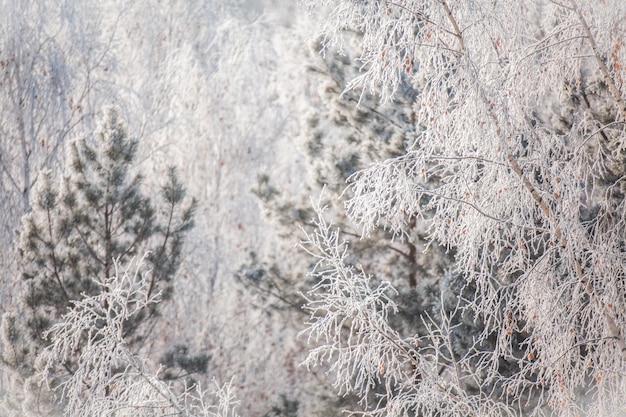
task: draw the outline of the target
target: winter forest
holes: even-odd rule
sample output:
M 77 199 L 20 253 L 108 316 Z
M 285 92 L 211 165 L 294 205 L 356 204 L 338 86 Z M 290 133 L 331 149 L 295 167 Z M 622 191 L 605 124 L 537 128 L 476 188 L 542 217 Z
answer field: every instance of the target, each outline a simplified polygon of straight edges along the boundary
M 626 416 L 626 85 L 626 2 L 615 0 L 345 0 L 34 1 L 0 0 L 0 417 L 114 416 L 257 417 L 427 417 Z

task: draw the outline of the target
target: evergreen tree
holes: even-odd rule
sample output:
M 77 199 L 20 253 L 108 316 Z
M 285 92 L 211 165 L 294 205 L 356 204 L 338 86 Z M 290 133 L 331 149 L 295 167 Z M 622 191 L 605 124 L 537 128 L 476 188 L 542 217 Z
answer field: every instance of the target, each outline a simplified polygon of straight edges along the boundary
M 293 230 L 294 224 L 310 231 L 315 214 L 310 201 L 310 195 L 321 196 L 334 223 L 349 235 L 361 264 L 393 278 L 400 286 L 414 291 L 417 286 L 431 285 L 426 276 L 440 274 L 449 263 L 441 251 L 439 257 L 423 258 L 422 253 L 426 231 L 413 221 L 406 226 L 415 232 L 401 236 L 392 241 L 393 235 L 382 229 L 365 237 L 347 217 L 343 206 L 350 193 L 346 188 L 347 181 L 353 174 L 373 163 L 404 154 L 407 146 L 415 139 L 416 128 L 411 104 L 418 92 L 416 88 L 408 83 L 403 83 L 401 93 L 387 106 L 381 106 L 375 95 L 364 91 L 361 95 L 352 91 L 342 94 L 351 78 L 357 75 L 361 64 L 357 59 L 361 38 L 357 33 L 350 33 L 345 36 L 349 42 L 341 52 L 327 50 L 323 56 L 319 56 L 317 43 L 309 55 L 313 62 L 309 67 L 309 73 L 318 90 L 311 103 L 315 108 L 303 118 L 304 127 L 300 145 L 305 158 L 305 181 L 295 194 L 286 189 L 279 179 L 270 174 L 260 175 L 255 193 L 260 199 L 264 213 L 275 225 L 286 249 L 294 246 Z M 308 260 L 299 264 L 280 268 L 275 264 L 265 262 L 264 274 L 293 276 L 292 281 L 307 285 L 301 279 Z M 264 264 L 257 257 L 253 256 L 250 264 Z M 253 288 L 263 280 L 251 279 Z M 300 252 L 299 259 L 306 260 L 306 256 Z M 280 275 L 276 268 L 284 270 Z M 278 280 L 290 280 L 285 276 Z M 289 273 L 283 269 L 292 269 Z
M 306 299 L 301 295 L 317 284 L 319 277 L 306 277 L 312 261 L 306 252 L 294 247 L 294 225 L 312 234 L 316 215 L 309 196 L 320 196 L 326 209 L 325 216 L 342 231 L 351 248 L 348 263 L 368 271 L 373 281 L 390 280 L 399 291 L 392 297 L 398 306 L 397 314 L 392 317 L 394 328 L 405 335 L 424 333 L 422 314 L 435 315 L 439 313 L 441 276 L 447 277 L 443 287 L 453 285 L 458 278 L 449 272 L 453 261 L 451 253 L 436 245 L 430 248 L 429 257 L 424 252 L 428 234 L 425 226 L 414 217 L 408 220 L 405 233 L 395 236 L 381 227 L 365 237 L 345 213 L 344 203 L 351 195 L 346 183 L 355 173 L 377 162 L 405 154 L 419 132 L 412 105 L 419 92 L 419 85 L 403 82 L 395 99 L 383 107 L 374 93 L 345 91 L 350 80 L 358 75 L 361 65 L 358 59 L 362 38 L 359 33 L 349 32 L 345 34 L 346 43 L 341 52 L 329 48 L 322 57 L 318 52 L 320 44 L 315 44 L 309 56 L 312 62 L 308 70 L 317 93 L 311 101 L 314 109 L 303 118 L 304 132 L 301 138 L 300 147 L 305 157 L 305 184 L 295 193 L 285 189 L 279 178 L 270 174 L 259 176 L 258 185 L 254 191 L 261 201 L 264 213 L 275 225 L 287 257 L 268 259 L 252 253 L 249 264 L 242 267 L 236 277 L 257 297 L 259 306 L 274 312 L 302 314 Z M 356 397 L 334 397 L 318 386 L 316 401 L 334 412 L 356 405 Z M 425 182 L 436 183 L 434 175 Z M 307 402 L 301 395 L 299 401 Z
M 28 339 L 27 347 L 19 346 L 26 363 L 32 366 L 35 357 L 47 343 L 46 332 L 76 301 L 88 296 L 95 296 L 102 291 L 102 282 L 113 275 L 115 261 L 124 262 L 148 252 L 145 269 L 151 271 L 147 290 L 149 298 L 160 292 L 163 299 L 171 298 L 174 278 L 182 256 L 182 246 L 186 232 L 192 227 L 195 201 L 185 202 L 185 190 L 177 177 L 175 167 L 168 168 L 166 182 L 161 189 L 162 202 L 156 203 L 142 192 L 143 176 L 133 171 L 139 142 L 129 137 L 123 122 L 115 108 L 107 109 L 93 140 L 82 139 L 72 143 L 70 172 L 58 187 L 50 173 L 44 174 L 39 180 L 31 212 L 23 217 L 19 248 L 23 265 L 24 295 L 21 302 L 22 332 L 20 336 L 17 324 L 12 322 L 2 326 L 14 335 L 5 340 Z M 124 335 L 132 349 L 138 349 L 151 330 L 152 321 L 159 313 L 157 304 L 150 304 L 124 322 Z M 70 373 L 74 370 L 70 360 L 66 368 Z M 6 315 L 8 321 L 13 316 Z M 4 345 L 3 352 L 9 349 Z

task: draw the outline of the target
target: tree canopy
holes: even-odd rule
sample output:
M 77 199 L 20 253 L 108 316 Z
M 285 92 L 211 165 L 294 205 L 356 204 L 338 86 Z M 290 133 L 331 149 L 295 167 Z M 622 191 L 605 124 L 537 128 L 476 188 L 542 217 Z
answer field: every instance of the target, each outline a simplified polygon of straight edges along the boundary
M 363 33 L 363 74 L 353 80 L 349 88 L 363 87 L 380 93 L 383 101 L 389 100 L 405 79 L 421 90 L 413 107 L 421 133 L 403 156 L 387 159 L 352 175 L 348 186 L 354 196 L 345 203 L 348 214 L 366 233 L 383 226 L 400 237 L 409 235 L 411 219 L 427 220 L 431 241 L 455 251 L 455 267 L 475 293 L 465 308 L 486 324 L 483 331 L 475 336 L 475 347 L 459 358 L 451 350 L 439 352 L 451 368 L 439 378 L 460 388 L 464 379 L 479 380 L 481 386 L 495 381 L 504 389 L 497 402 L 512 409 L 538 413 L 550 409 L 559 415 L 605 415 L 623 409 L 625 351 L 624 259 L 624 178 L 623 125 L 626 115 L 621 87 L 623 74 L 623 5 L 600 2 L 452 2 L 444 1 L 338 2 L 324 26 L 327 46 L 340 44 L 341 30 L 350 26 Z M 422 388 L 416 386 L 396 388 L 391 383 L 386 401 L 373 414 L 401 415 L 404 410 L 424 411 L 430 408 L 412 396 Z M 478 406 L 458 394 L 457 399 L 448 398 L 449 413 L 498 415 L 497 408 Z M 513 375 L 501 375 L 498 366 L 502 359 L 516 362 L 518 369 Z M 494 334 L 497 339 L 492 351 L 484 351 L 482 343 Z M 449 337 L 446 332 L 437 329 L 430 337 Z M 433 175 L 441 180 L 435 187 L 426 183 Z

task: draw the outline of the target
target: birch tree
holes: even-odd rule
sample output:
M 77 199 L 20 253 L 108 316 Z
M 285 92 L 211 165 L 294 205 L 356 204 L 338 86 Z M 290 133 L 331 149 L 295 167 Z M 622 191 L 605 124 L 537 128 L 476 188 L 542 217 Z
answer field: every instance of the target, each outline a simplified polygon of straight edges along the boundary
M 364 33 L 363 71 L 348 87 L 378 91 L 383 102 L 390 101 L 404 78 L 422 88 L 413 106 L 421 132 L 404 155 L 382 161 L 352 175 L 348 186 L 353 195 L 345 205 L 351 219 L 361 225 L 366 235 L 383 226 L 400 237 L 412 235 L 408 226 L 414 219 L 427 221 L 431 240 L 455 251 L 456 268 L 476 294 L 470 301 L 471 312 L 486 324 L 483 331 L 475 335 L 477 345 L 493 335 L 497 340 L 491 352 L 477 350 L 470 356 L 446 359 L 456 365 L 442 375 L 446 381 L 473 377 L 483 386 L 493 380 L 503 389 L 496 399 L 508 412 L 565 415 L 610 415 L 625 411 L 626 309 L 624 294 L 624 168 L 623 123 L 626 117 L 622 88 L 624 55 L 623 38 L 626 7 L 622 2 L 562 2 L 414 1 L 333 1 L 332 14 L 323 24 L 327 47 L 341 44 L 342 30 L 350 26 Z M 421 403 L 401 389 L 408 376 L 393 374 L 389 382 L 387 404 L 401 407 L 377 408 L 371 414 L 403 415 L 398 409 L 422 412 Z M 460 409 L 441 408 L 440 414 L 488 415 L 493 412 L 481 402 L 459 401 Z M 497 370 L 502 359 L 516 362 L 519 371 L 504 378 Z M 394 367 L 410 366 L 410 356 L 424 357 L 419 348 Z M 442 181 L 429 187 L 426 180 L 435 175 Z M 336 259 L 339 255 L 326 252 L 325 259 Z M 432 331 L 431 338 L 448 332 Z M 324 299 L 331 291 L 317 293 Z M 425 386 L 417 383 L 411 393 Z

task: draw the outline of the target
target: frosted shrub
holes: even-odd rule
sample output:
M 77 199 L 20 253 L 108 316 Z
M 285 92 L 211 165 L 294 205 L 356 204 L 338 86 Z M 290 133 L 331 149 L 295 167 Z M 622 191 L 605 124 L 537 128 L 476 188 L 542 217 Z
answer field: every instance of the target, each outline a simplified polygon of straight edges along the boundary
M 151 280 L 148 273 L 141 273 L 143 261 L 128 263 L 125 268 L 118 264 L 114 264 L 115 275 L 98 284 L 102 289 L 98 294 L 75 301 L 71 309 L 46 333 L 52 342 L 41 354 L 39 360 L 45 363 L 43 374 L 53 388 L 61 393 L 60 399 L 65 405 L 65 415 L 70 416 L 167 416 L 222 417 L 235 416 L 233 409 L 235 402 L 231 384 L 216 387 L 214 392 L 217 402 L 212 402 L 209 394 L 198 386 L 190 387 L 180 394 L 158 377 L 158 370 L 153 370 L 143 358 L 131 352 L 124 335 L 125 323 L 151 305 L 160 302 L 160 293 L 150 292 Z M 60 370 L 73 358 L 79 348 L 81 353 L 75 360 L 75 370 L 67 379 L 57 383 Z

